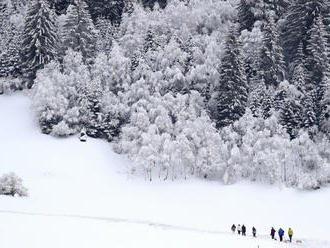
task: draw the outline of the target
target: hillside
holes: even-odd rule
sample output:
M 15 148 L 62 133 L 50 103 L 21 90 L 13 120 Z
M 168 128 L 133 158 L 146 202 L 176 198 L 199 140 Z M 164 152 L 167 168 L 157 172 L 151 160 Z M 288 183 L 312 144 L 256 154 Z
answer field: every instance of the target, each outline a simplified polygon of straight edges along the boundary
M 126 173 L 129 163 L 124 157 L 113 153 L 110 144 L 99 140 L 89 139 L 87 143 L 82 143 L 75 137 L 60 139 L 40 134 L 36 123 L 31 120 L 30 103 L 27 97 L 21 94 L 16 94 L 11 96 L 0 96 L 0 143 L 1 159 L 0 174 L 14 172 L 24 179 L 24 184 L 29 190 L 29 197 L 25 198 L 0 197 L 0 239 L 2 248 L 41 247 L 57 248 L 68 247 L 165 247 L 231 247 L 235 248 L 248 247 L 294 247 L 323 248 L 330 247 L 330 240 L 327 230 L 330 205 L 329 195 L 330 189 L 326 188 L 313 192 L 283 188 L 278 185 L 272 186 L 244 183 L 226 186 L 217 182 L 196 180 L 156 181 L 151 182 L 145 181 L 141 177 L 130 176 Z M 282 244 L 269 240 L 268 233 L 271 226 L 287 228 L 291 226 L 295 232 L 294 239 L 304 240 L 302 244 Z M 229 229 L 232 223 L 243 223 L 247 225 L 249 237 L 243 238 L 230 234 Z M 258 238 L 254 239 L 249 236 L 253 224 L 258 229 Z

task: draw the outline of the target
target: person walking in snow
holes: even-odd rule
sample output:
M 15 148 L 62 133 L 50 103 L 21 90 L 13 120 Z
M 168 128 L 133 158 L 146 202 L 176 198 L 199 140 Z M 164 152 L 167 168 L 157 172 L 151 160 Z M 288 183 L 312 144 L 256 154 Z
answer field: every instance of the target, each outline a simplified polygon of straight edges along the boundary
M 232 232 L 235 233 L 236 229 L 236 225 L 234 223 L 231 228 Z
M 244 224 L 242 226 L 242 236 L 246 236 L 246 228 Z
M 290 227 L 288 231 L 288 235 L 289 237 L 291 243 L 292 241 L 293 231 Z
M 280 238 L 280 242 L 282 242 L 283 241 L 284 231 L 281 227 L 278 231 L 278 234 Z
M 253 225 L 252 231 L 253 237 L 256 237 L 256 229 Z
M 274 238 L 275 240 L 275 234 L 276 232 L 274 228 L 272 226 L 271 231 L 271 233 L 270 234 L 273 240 Z
M 241 233 L 241 229 L 242 231 L 240 224 L 238 224 L 237 229 L 239 236 Z

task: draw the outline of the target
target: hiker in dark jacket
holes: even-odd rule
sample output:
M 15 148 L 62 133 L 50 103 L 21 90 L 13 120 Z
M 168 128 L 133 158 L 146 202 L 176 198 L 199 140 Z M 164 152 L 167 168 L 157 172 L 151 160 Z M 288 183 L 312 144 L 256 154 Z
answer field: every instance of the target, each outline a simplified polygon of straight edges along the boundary
M 244 224 L 242 226 L 242 236 L 246 236 L 246 228 Z
M 284 231 L 281 227 L 278 231 L 278 234 L 280 238 L 280 242 L 282 242 L 283 241 Z
M 275 234 L 276 232 L 274 228 L 272 226 L 271 230 L 271 234 L 270 234 L 273 240 L 275 238 Z
M 253 226 L 252 231 L 253 237 L 256 237 L 256 228 L 254 227 Z
M 234 223 L 231 228 L 232 232 L 235 233 L 236 229 L 236 227 Z

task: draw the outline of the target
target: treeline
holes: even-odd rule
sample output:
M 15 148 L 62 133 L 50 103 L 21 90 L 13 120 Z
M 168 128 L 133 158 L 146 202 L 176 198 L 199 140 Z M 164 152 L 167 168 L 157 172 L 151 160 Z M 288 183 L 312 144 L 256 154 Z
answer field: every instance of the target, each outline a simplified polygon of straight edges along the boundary
M 227 184 L 243 178 L 270 183 L 284 183 L 291 186 L 306 188 L 317 188 L 330 182 L 330 151 L 329 147 L 330 119 L 330 52 L 330 6 L 327 0 L 269 1 L 265 0 L 249 1 L 175 0 L 146 6 L 137 1 L 91 1 L 75 0 L 69 5 L 64 1 L 55 1 L 52 6 L 45 0 L 33 0 L 26 8 L 13 0 L 8 0 L 1 7 L 1 20 L 0 90 L 5 91 L 11 88 L 33 88 L 30 92 L 33 104 L 42 132 L 58 136 L 72 135 L 84 128 L 89 136 L 106 139 L 113 142 L 116 152 L 128 154 L 133 161 L 132 171 L 144 172 L 149 180 L 156 176 L 165 179 L 195 175 L 207 178 L 221 179 Z M 120 18 L 111 17 L 114 12 L 120 13 Z

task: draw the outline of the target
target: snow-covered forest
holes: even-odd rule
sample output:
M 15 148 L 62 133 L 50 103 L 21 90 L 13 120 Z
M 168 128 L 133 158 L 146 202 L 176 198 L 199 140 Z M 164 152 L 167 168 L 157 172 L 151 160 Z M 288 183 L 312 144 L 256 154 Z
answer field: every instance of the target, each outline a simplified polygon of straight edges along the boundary
M 279 183 L 292 187 L 315 189 L 330 183 L 330 4 L 328 0 L 223 0 L 171 0 L 165 1 L 107 0 L 0 0 L 0 93 L 5 94 L 24 89 L 31 97 L 33 111 L 43 133 L 64 138 L 86 130 L 88 136 L 108 140 L 118 154 L 126 154 L 133 162 L 129 172 L 143 174 L 147 180 L 170 180 L 195 177 L 223 181 L 227 185 L 243 179 L 273 184 Z

